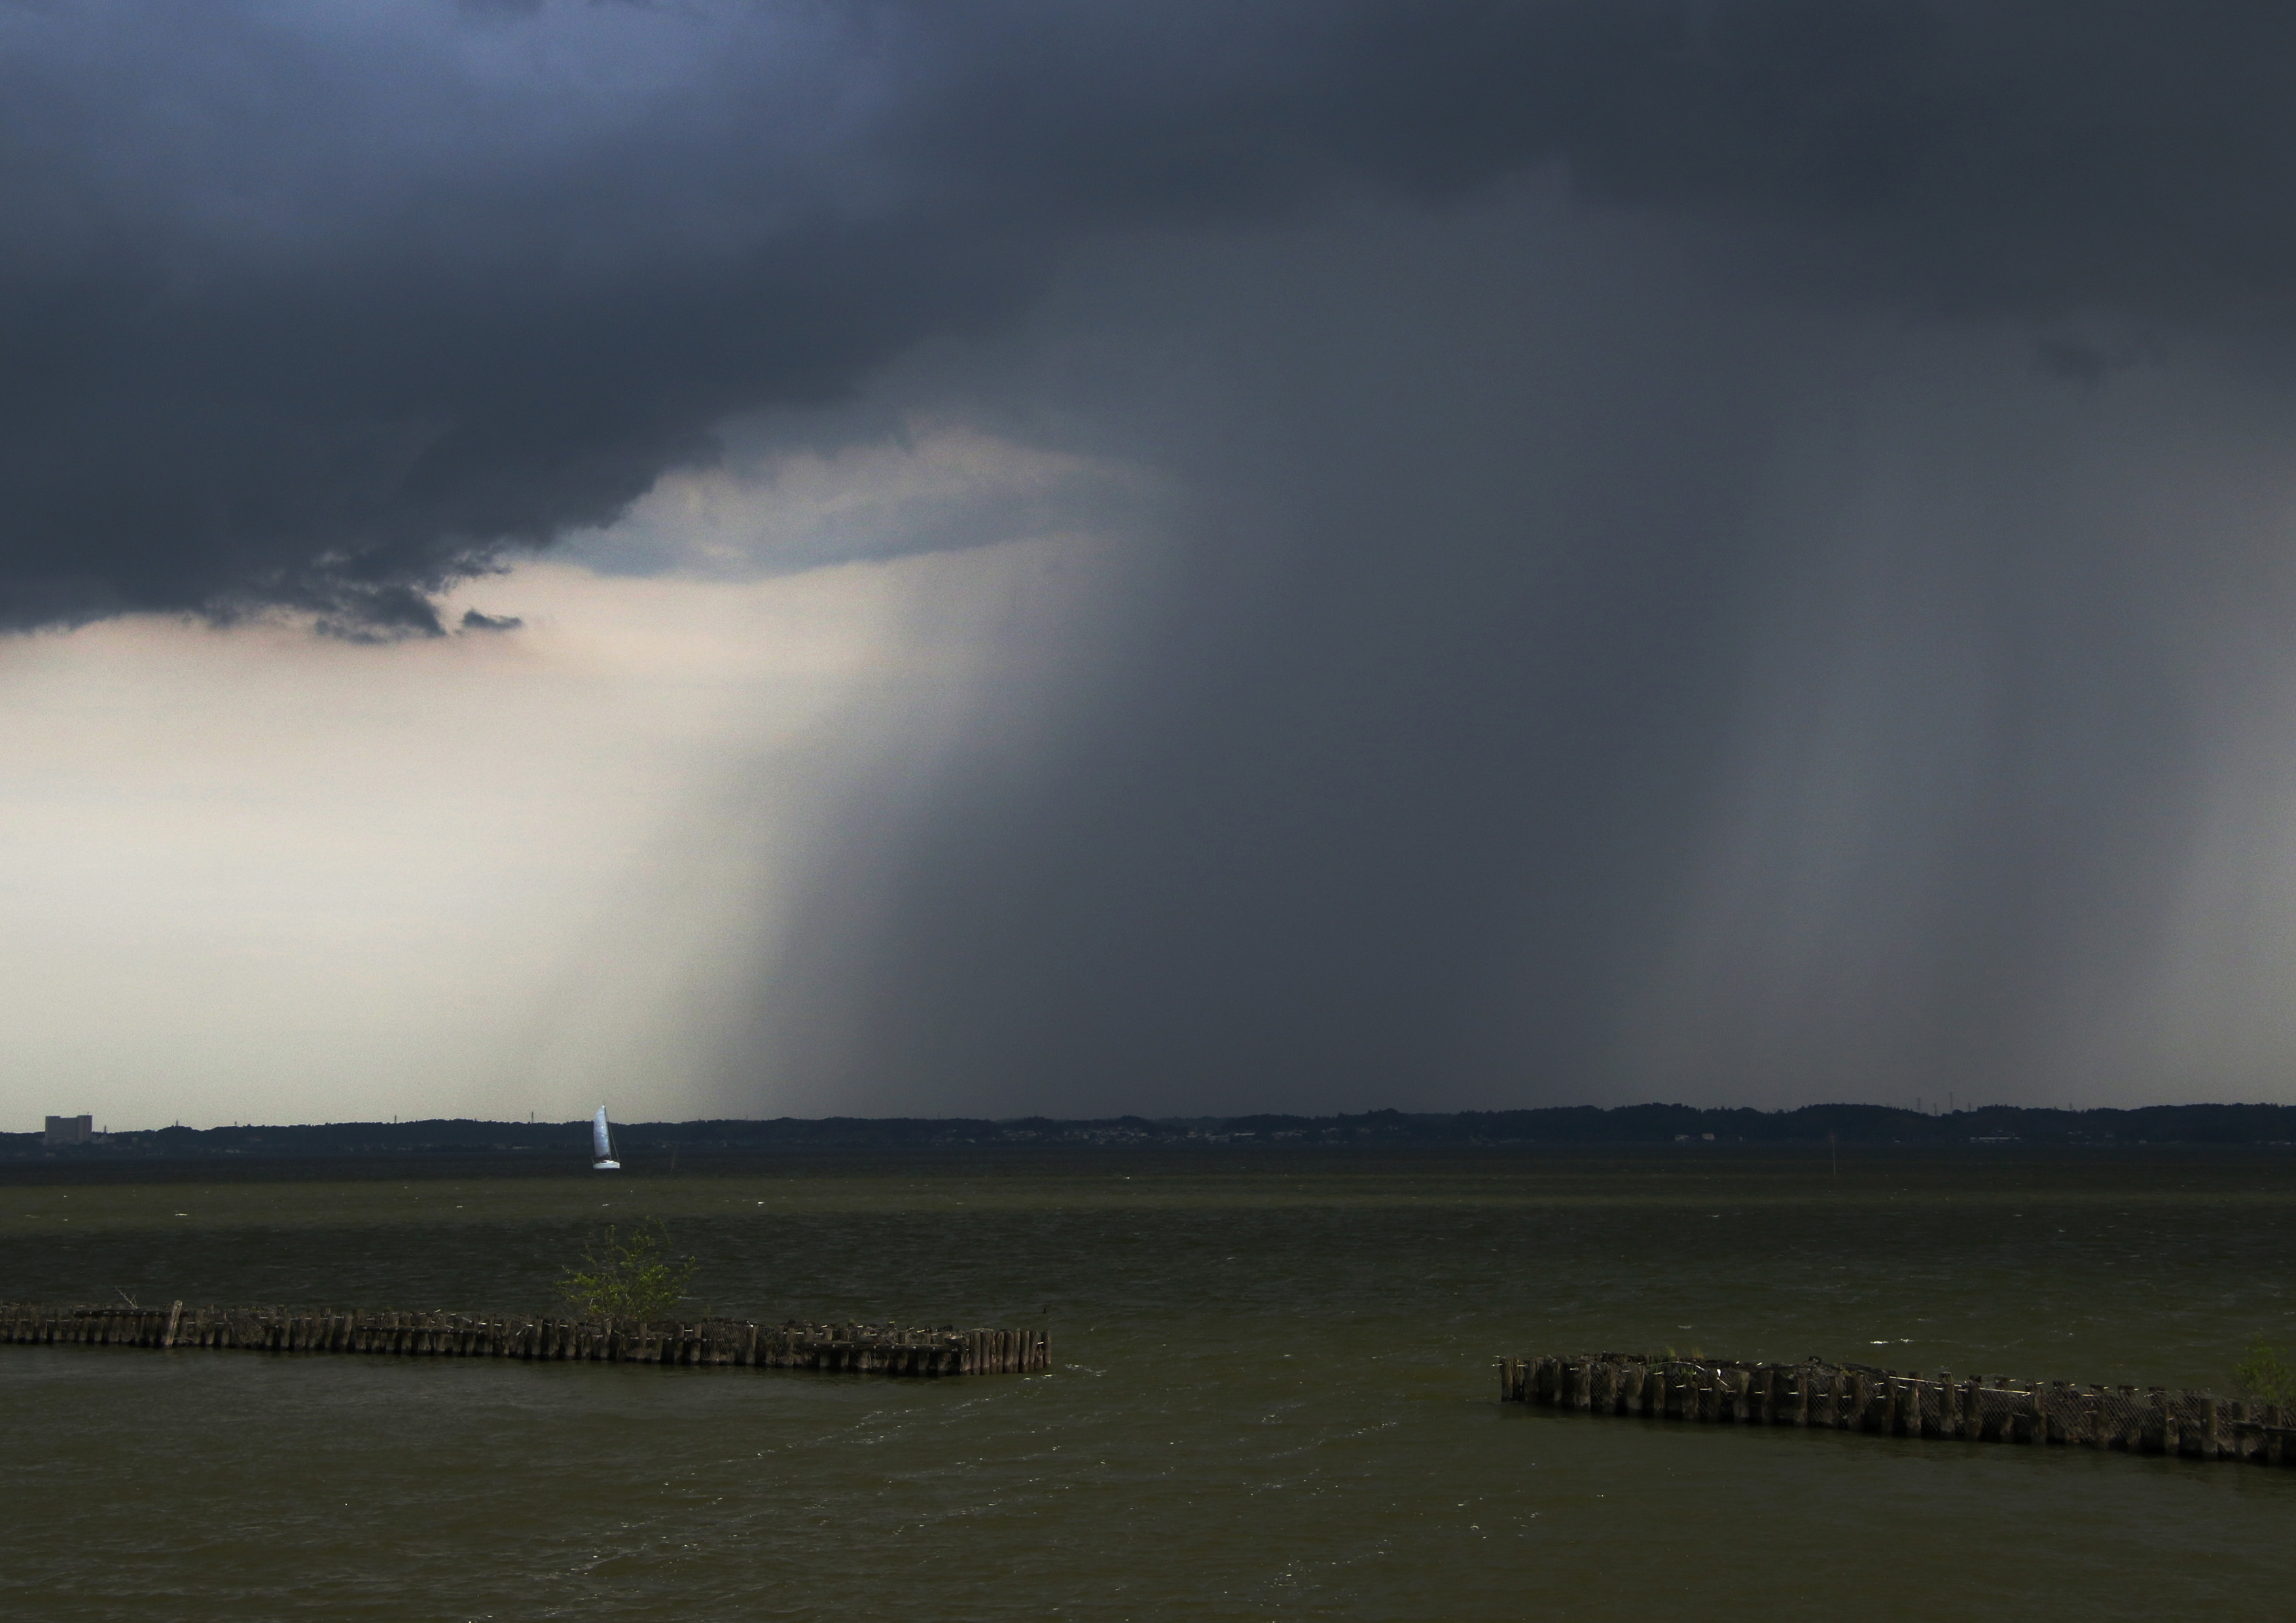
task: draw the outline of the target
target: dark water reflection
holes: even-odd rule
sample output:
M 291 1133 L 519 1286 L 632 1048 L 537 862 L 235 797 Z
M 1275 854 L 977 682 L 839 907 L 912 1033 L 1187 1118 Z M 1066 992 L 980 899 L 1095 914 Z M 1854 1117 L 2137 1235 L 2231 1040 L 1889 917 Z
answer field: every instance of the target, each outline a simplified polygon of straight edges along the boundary
M 2219 1387 L 2250 1335 L 2296 1340 L 2296 1156 L 2281 1152 L 1844 1160 L 1685 1152 L 1636 1156 L 1122 1154 L 963 1160 L 805 1159 L 591 1179 L 469 1165 L 353 1179 L 274 1168 L 176 1182 L 0 1181 L 5 1294 L 463 1307 L 534 1306 L 595 1222 L 658 1214 L 704 1263 L 701 1287 L 723 1311 L 1051 1324 L 1059 1369 L 1051 1376 L 916 1383 L 787 1374 L 0 1348 L 8 1512 L 0 1610 L 38 1619 L 665 1617 L 693 1609 L 760 1617 L 1568 1619 L 2287 1616 L 2296 1473 L 2042 1450 L 1681 1427 L 1504 1411 L 1490 1398 L 1494 1353 L 1675 1346 L 1751 1357 L 1822 1353 L 1906 1367 Z

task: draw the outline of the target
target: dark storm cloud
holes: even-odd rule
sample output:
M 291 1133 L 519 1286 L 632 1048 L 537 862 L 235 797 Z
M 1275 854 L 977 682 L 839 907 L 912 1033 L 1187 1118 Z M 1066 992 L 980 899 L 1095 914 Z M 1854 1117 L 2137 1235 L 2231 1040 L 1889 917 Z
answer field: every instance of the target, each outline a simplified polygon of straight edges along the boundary
M 11 4 L 0 18 L 0 621 L 21 627 L 134 610 L 306 608 L 340 627 L 436 629 L 430 594 L 518 545 L 611 518 L 668 467 L 710 456 L 712 426 L 736 411 L 832 400 L 919 340 L 1009 321 L 1082 238 L 1103 228 L 1269 221 L 1353 188 L 1439 201 L 1535 163 L 1560 163 L 1582 198 L 1779 225 L 1808 234 L 1784 273 L 1866 285 L 1931 307 L 2281 322 L 2292 278 L 2290 100 L 2281 92 L 2296 21 L 2270 5 L 1346 0 L 1255 4 L 793 2 L 789 4 L 272 6 Z

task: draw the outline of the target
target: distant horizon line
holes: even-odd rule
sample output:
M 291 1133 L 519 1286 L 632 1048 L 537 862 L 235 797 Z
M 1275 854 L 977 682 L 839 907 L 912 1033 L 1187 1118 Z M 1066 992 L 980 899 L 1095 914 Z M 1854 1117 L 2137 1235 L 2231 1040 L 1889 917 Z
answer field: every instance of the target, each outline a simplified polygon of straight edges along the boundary
M 1278 1143 L 1515 1143 L 1789 1142 L 2083 1142 L 2296 1143 L 2296 1103 L 2241 1102 L 2079 1107 L 1957 1103 L 1930 1109 L 1846 1102 L 1775 1108 L 1670 1104 L 1554 1105 L 1446 1111 L 1406 1111 L 1395 1107 L 1320 1115 L 1264 1111 L 1225 1115 L 718 1117 L 615 1122 L 620 1137 L 632 1149 L 727 1151 L 826 1147 Z M 47 1130 L 0 1134 L 0 1154 L 86 1150 L 255 1153 L 458 1152 L 560 1148 L 560 1139 L 589 1131 L 591 1118 L 518 1121 L 460 1117 L 97 1130 L 88 1113 L 52 1119 Z

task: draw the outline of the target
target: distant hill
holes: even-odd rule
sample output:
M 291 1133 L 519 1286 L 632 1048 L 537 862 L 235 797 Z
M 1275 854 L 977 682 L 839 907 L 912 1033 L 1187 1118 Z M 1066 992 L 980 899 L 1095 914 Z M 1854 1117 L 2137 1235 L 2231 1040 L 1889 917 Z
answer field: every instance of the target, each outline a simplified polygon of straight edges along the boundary
M 1656 1103 L 1606 1109 L 1582 1107 L 1438 1113 L 1385 1111 L 1319 1117 L 1277 1115 L 1165 1119 L 793 1118 L 617 1124 L 617 1144 L 630 1152 L 729 1153 L 824 1150 L 1047 1146 L 1609 1144 L 1815 1143 L 1933 1145 L 2007 1143 L 2042 1145 L 2296 1143 L 2296 1105 L 2204 1104 L 2083 1111 L 1991 1107 L 1934 1115 L 1875 1105 L 1813 1105 L 1792 1111 L 1710 1110 Z M 442 1119 L 168 1129 L 112 1135 L 91 1144 L 44 1148 L 41 1133 L 0 1134 L 0 1160 L 96 1160 L 524 1153 L 579 1159 L 588 1149 L 588 1121 L 543 1124 Z

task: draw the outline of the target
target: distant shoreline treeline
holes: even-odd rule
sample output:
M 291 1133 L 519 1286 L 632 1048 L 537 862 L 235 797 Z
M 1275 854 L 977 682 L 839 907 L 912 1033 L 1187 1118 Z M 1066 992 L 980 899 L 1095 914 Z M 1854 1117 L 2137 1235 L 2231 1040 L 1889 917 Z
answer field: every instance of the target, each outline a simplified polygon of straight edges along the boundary
M 1646 1104 L 1430 1113 L 1386 1111 L 1320 1117 L 1263 1114 L 1234 1117 L 987 1119 L 938 1118 L 722 1119 L 618 1125 L 618 1143 L 627 1152 L 701 1155 L 826 1150 L 1105 1145 L 1118 1147 L 1381 1145 L 1751 1143 L 1947 1146 L 1964 1144 L 2082 1145 L 2296 1143 L 2296 1105 L 2200 1104 L 2091 1111 L 1988 1107 L 1933 1114 L 1876 1105 L 1829 1104 L 1778 1111 Z M 580 1156 L 589 1146 L 587 1120 L 548 1124 L 439 1119 L 165 1129 L 109 1135 L 91 1143 L 47 1147 L 40 1132 L 0 1134 L 0 1159 L 93 1160 L 534 1152 Z

